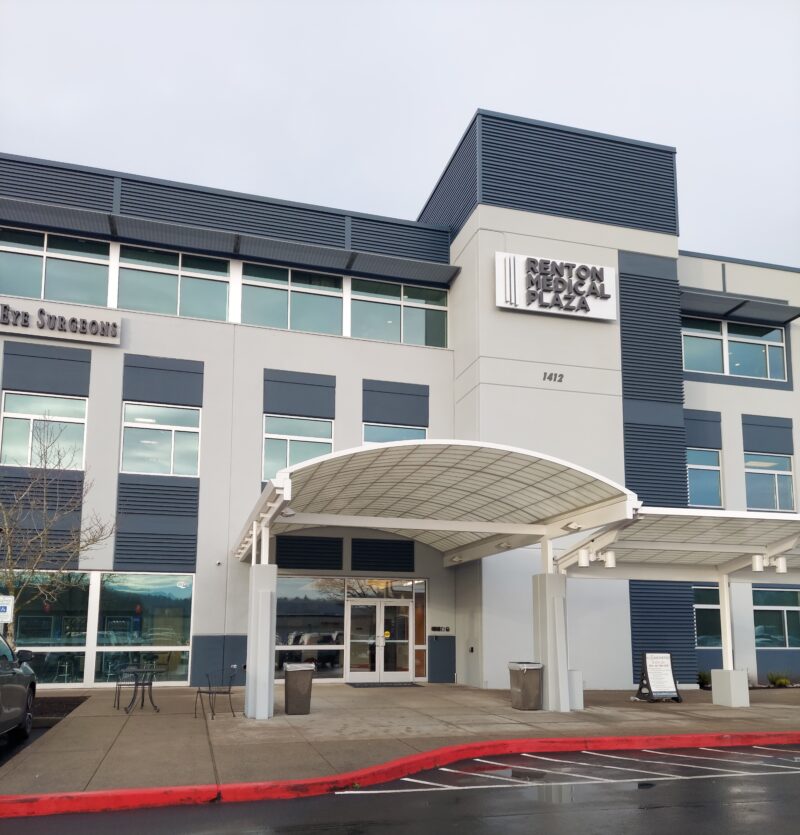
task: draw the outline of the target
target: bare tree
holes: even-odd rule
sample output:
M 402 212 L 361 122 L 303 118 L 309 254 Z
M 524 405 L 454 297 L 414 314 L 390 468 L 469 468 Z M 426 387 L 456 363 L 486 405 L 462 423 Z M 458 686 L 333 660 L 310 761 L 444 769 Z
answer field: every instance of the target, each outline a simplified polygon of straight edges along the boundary
M 29 460 L 3 462 L 23 465 L 19 471 L 0 480 L 0 588 L 28 606 L 40 599 L 44 604 L 53 604 L 65 590 L 83 584 L 84 576 L 77 571 L 80 558 L 113 535 L 114 525 L 84 511 L 84 502 L 93 485 L 77 467 L 82 454 L 70 440 L 66 424 L 39 418 L 32 421 Z M 6 638 L 14 642 L 14 623 L 7 625 Z

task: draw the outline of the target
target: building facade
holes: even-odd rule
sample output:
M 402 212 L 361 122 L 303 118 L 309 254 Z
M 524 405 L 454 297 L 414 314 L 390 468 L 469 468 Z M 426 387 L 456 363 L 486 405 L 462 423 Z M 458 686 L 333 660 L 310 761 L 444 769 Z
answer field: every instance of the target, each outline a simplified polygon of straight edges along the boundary
M 236 667 L 239 683 L 247 654 L 249 566 L 235 555 L 236 538 L 267 483 L 288 466 L 371 444 L 452 439 L 530 450 L 580 466 L 633 491 L 647 507 L 717 509 L 795 516 L 794 425 L 800 402 L 793 386 L 800 270 L 679 250 L 674 149 L 479 110 L 416 221 L 390 219 L 0 154 L 0 336 L 3 342 L 0 476 L 7 501 L 22 491 L 44 456 L 42 437 L 50 434 L 51 480 L 64 495 L 82 495 L 80 519 L 113 521 L 114 534 L 82 555 L 70 587 L 55 600 L 17 598 L 16 646 L 33 649 L 42 683 L 104 684 L 127 664 L 155 659 L 171 682 L 200 683 L 208 672 Z M 342 527 L 307 527 L 272 537 L 268 559 L 278 565 L 274 665 L 278 676 L 285 661 L 314 659 L 318 677 L 354 681 L 453 681 L 481 687 L 506 687 L 508 661 L 532 656 L 534 632 L 531 576 L 542 570 L 539 547 L 503 548 L 483 559 L 448 566 L 437 548 L 404 535 Z M 722 663 L 718 589 L 687 580 L 599 579 L 572 573 L 566 582 L 569 661 L 590 688 L 629 688 L 639 675 L 638 658 L 645 649 L 669 650 L 683 684 Z M 777 671 L 800 675 L 800 574 L 793 568 L 773 584 L 750 572 L 731 583 L 736 661 L 755 680 Z

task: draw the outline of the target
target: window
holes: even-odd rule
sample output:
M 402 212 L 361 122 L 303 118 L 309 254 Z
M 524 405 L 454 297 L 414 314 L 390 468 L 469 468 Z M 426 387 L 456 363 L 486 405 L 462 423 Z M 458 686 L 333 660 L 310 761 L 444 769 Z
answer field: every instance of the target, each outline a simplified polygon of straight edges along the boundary
M 196 408 L 133 403 L 123 403 L 123 434 L 121 471 L 127 473 L 154 474 L 184 476 L 197 476 L 198 472 L 200 429 L 200 410 Z
M 120 262 L 118 296 L 118 307 L 124 309 L 221 321 L 227 320 L 229 261 L 161 250 L 122 246 L 120 250 Z
M 99 306 L 106 306 L 108 301 L 109 247 L 107 242 L 20 230 L 0 228 L 0 293 L 9 295 Z
M 745 452 L 745 470 L 747 505 L 748 510 L 763 510 L 794 511 L 794 504 L 792 468 L 792 457 L 783 455 L 760 454 Z
M 755 636 L 756 648 L 800 648 L 800 591 L 790 589 L 772 590 L 753 589 Z
M 3 392 L 2 437 L 0 441 L 0 465 L 55 469 L 73 469 L 80 470 L 84 468 L 84 444 L 87 401 L 83 398 L 61 397 L 13 392 Z
M 447 341 L 447 299 L 447 292 L 442 290 L 352 278 L 351 288 L 351 335 L 355 337 L 438 347 L 446 347 Z
M 267 481 L 275 476 L 279 470 L 331 452 L 333 425 L 331 421 L 325 420 L 269 415 L 264 415 L 263 480 Z
M 719 595 L 719 589 L 712 587 L 695 587 L 693 591 L 694 595 L 694 607 L 696 642 L 696 648 L 709 648 L 722 647 Z
M 781 381 L 786 380 L 785 340 L 784 329 L 780 327 L 755 325 L 685 317 L 682 320 L 683 356 L 684 370 Z
M 409 426 L 365 423 L 363 426 L 363 437 L 364 443 L 382 443 L 394 441 L 411 440 L 424 440 L 428 431 L 423 427 L 415 427 Z
M 697 449 L 689 448 L 687 452 L 687 471 L 689 495 L 689 502 L 690 506 L 709 507 L 722 507 L 720 452 L 716 450 Z
M 341 335 L 343 331 L 342 307 L 343 279 L 338 276 L 245 263 L 243 267 L 242 308 L 242 323 L 319 333 Z

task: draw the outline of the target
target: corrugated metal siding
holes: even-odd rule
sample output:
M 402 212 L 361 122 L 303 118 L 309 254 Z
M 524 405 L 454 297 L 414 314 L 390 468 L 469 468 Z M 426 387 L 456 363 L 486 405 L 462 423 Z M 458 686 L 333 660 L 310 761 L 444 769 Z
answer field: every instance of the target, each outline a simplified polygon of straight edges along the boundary
M 436 225 L 448 226 L 452 238 L 458 233 L 478 203 L 478 157 L 477 148 L 479 115 L 473 122 L 460 143 L 431 196 L 419 216 L 419 221 Z
M 121 207 L 122 214 L 206 227 L 225 229 L 316 244 L 344 247 L 345 219 L 343 215 L 317 210 L 272 203 L 238 196 L 215 193 L 169 185 L 124 179 L 122 184 Z
M 685 430 L 681 427 L 635 424 L 625 422 L 624 429 L 625 483 L 646 505 L 654 507 L 686 507 L 688 503 Z
M 657 259 L 632 253 L 620 253 L 620 317 L 622 388 L 625 402 L 638 406 L 636 419 L 630 418 L 626 409 L 623 431 L 626 486 L 636 492 L 641 500 L 652 506 L 684 507 L 688 505 L 688 489 L 685 458 L 686 434 L 682 413 L 684 399 L 680 323 L 680 291 L 672 259 Z M 680 415 L 677 424 L 673 419 L 678 410 Z
M 673 672 L 679 684 L 696 684 L 698 668 L 695 647 L 694 605 L 692 583 L 659 581 L 640 581 L 630 580 L 630 597 L 631 633 L 633 664 L 633 683 L 638 684 L 641 667 L 641 656 L 643 652 L 671 652 L 673 656 Z
M 194 571 L 196 563 L 199 496 L 199 479 L 162 476 L 119 474 L 117 508 L 117 525 L 114 556 L 114 568 L 118 570 L 133 570 L 163 572 L 174 571 Z
M 350 249 L 354 250 L 414 259 L 448 262 L 450 237 L 447 231 L 360 217 L 352 217 Z
M 175 534 L 160 532 L 154 533 L 117 531 L 116 538 L 114 560 L 114 570 L 121 570 L 159 572 L 194 572 L 196 565 L 197 536 L 189 534 Z
M 623 397 L 670 403 L 683 403 L 683 381 L 680 321 L 680 292 L 677 279 L 673 280 L 621 273 L 619 281 L 622 377 Z
M 111 212 L 113 205 L 113 176 L 0 157 L 0 195 L 34 201 L 59 204 L 67 206 Z
M 341 570 L 343 566 L 343 542 L 342 538 L 276 536 L 276 561 L 279 568 L 294 569 L 327 570 Z
M 399 573 L 414 572 L 414 541 L 371 539 L 352 539 L 351 569 L 354 571 L 399 572 Z
M 481 144 L 480 203 L 676 235 L 678 231 L 674 151 L 544 125 L 485 115 L 480 116 Z

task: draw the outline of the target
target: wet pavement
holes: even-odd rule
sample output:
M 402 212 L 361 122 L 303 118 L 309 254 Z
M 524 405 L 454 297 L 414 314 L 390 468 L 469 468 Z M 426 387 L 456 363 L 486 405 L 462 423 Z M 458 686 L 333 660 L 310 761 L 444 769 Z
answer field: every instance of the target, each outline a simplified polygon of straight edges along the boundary
M 114 831 L 116 835 L 146 831 L 182 833 L 411 833 L 521 833 L 546 832 L 550 835 L 607 833 L 660 835 L 690 828 L 694 835 L 769 831 L 771 835 L 797 832 L 800 788 L 800 746 L 744 746 L 729 748 L 652 749 L 590 752 L 539 753 L 476 757 L 377 786 L 359 787 L 332 795 L 297 800 L 160 809 L 103 814 L 0 821 L 0 832 L 69 834 Z

